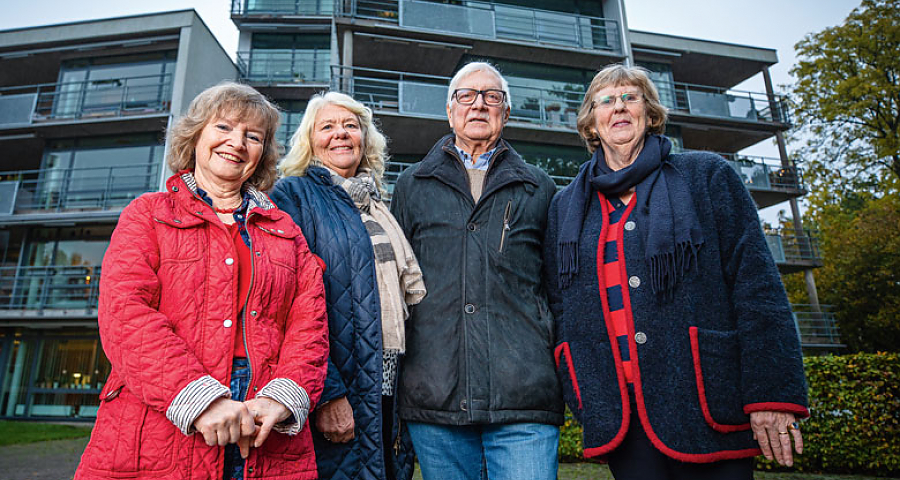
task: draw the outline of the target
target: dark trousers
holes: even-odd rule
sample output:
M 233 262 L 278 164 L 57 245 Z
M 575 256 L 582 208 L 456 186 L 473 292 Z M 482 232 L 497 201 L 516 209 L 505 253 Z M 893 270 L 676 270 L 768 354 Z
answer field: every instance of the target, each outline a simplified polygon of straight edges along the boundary
M 668 457 L 654 447 L 647 436 L 638 416 L 636 405 L 632 399 L 630 426 L 623 443 L 608 455 L 610 470 L 616 480 L 753 480 L 753 458 L 720 461 L 709 463 L 686 463 Z

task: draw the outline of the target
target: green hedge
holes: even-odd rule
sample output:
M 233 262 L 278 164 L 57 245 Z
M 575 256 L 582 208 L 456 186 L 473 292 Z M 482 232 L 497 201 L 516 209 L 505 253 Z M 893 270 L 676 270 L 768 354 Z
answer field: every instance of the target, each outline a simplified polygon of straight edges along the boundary
M 894 353 L 809 357 L 804 360 L 810 388 L 811 417 L 802 423 L 805 444 L 804 453 L 796 458 L 793 470 L 809 472 L 847 473 L 893 476 L 900 474 L 900 356 Z M 565 424 L 562 428 L 559 453 L 561 461 L 583 461 L 582 450 L 581 428 L 567 410 Z M 776 463 L 758 459 L 757 468 L 763 470 L 778 469 Z

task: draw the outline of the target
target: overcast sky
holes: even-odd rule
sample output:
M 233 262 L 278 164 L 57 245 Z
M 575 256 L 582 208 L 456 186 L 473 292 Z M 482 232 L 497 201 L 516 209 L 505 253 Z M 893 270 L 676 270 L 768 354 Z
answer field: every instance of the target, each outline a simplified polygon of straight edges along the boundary
M 808 33 L 841 23 L 854 7 L 858 6 L 859 0 L 645 0 L 625 0 L 627 22 L 630 29 L 640 30 L 776 49 L 780 62 L 769 69 L 776 87 L 792 82 L 788 72 L 795 61 L 793 46 Z M 226 51 L 233 54 L 237 48 L 238 31 L 230 19 L 230 0 L 1 0 L 5 3 L 0 20 L 0 29 L 7 29 L 181 9 L 194 8 L 216 36 Z M 773 141 L 767 141 L 745 150 L 747 154 L 778 157 Z M 745 90 L 764 91 L 762 76 L 758 75 L 738 87 Z M 769 209 L 774 212 L 787 205 L 780 205 Z M 763 217 L 774 215 L 767 211 Z

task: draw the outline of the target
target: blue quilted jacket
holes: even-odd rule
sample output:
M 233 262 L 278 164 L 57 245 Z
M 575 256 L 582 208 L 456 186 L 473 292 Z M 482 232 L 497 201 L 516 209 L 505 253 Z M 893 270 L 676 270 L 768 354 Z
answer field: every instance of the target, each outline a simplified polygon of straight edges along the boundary
M 311 251 L 323 259 L 326 265 L 324 277 L 330 339 L 330 354 L 325 385 L 320 404 L 346 395 L 353 410 L 355 425 L 355 438 L 346 444 L 337 444 L 326 441 L 315 428 L 314 417 L 310 421 L 317 459 L 319 478 L 339 480 L 381 480 L 386 478 L 383 450 L 382 417 L 382 337 L 374 255 L 371 241 L 355 205 L 342 187 L 333 184 L 329 172 L 322 167 L 310 167 L 305 176 L 284 178 L 277 183 L 270 195 L 279 208 L 289 214 L 302 230 Z M 391 448 L 393 467 L 398 480 L 411 479 L 413 467 L 412 447 L 407 434 L 400 435 L 394 411 L 393 445 L 400 448 Z

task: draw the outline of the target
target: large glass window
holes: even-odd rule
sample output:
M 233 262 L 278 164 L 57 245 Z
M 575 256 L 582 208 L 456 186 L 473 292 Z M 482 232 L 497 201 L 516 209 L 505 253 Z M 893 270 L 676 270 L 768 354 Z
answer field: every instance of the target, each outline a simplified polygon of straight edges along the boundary
M 69 60 L 62 63 L 59 76 L 59 82 L 53 103 L 53 116 L 58 117 L 91 115 L 130 110 L 149 110 L 154 111 L 166 108 L 171 97 L 171 81 L 175 66 L 175 51 L 136 55 L 103 57 Z
M 676 92 L 672 70 L 672 66 L 669 64 L 653 62 L 648 62 L 636 61 L 637 65 L 645 68 L 650 71 L 650 78 L 654 83 L 657 88 L 660 98 L 660 102 L 669 109 L 676 109 Z
M 142 193 L 156 189 L 164 154 L 164 146 L 161 139 L 153 134 L 52 141 L 45 151 L 42 168 L 35 180 L 26 180 L 23 184 L 16 205 L 17 211 L 38 210 L 101 209 L 122 207 Z
M 331 15 L 333 11 L 334 0 L 242 0 L 246 2 L 246 11 L 249 13 L 272 13 L 302 15 Z
M 543 169 L 552 177 L 559 187 L 567 186 L 578 172 L 581 165 L 590 159 L 590 153 L 583 147 L 552 145 L 515 141 L 509 141 L 526 162 L 537 166 Z
M 98 394 L 110 372 L 110 364 L 102 350 L 96 330 L 79 330 L 63 332 L 37 333 L 7 330 L 0 332 L 0 406 L 0 416 L 13 417 L 42 417 L 95 418 L 99 403 Z
M 269 81 L 302 83 L 309 82 L 324 82 L 329 79 L 330 53 L 330 35 L 313 33 L 293 34 L 280 34 L 258 33 L 253 35 L 249 55 L 244 58 L 245 75 L 252 81 Z
M 281 122 L 278 130 L 275 137 L 281 142 L 286 152 L 290 149 L 290 139 L 299 126 L 306 108 L 308 102 L 304 100 L 295 100 L 291 101 L 282 101 L 278 102 L 281 109 Z

